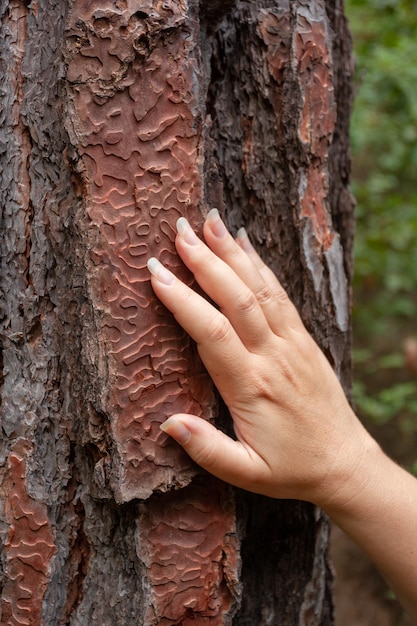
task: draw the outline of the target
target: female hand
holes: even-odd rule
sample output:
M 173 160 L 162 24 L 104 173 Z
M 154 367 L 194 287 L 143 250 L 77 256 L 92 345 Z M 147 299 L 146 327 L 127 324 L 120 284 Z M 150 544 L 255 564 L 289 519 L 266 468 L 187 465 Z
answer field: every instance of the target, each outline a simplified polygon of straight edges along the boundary
M 322 507 L 373 559 L 417 624 L 417 546 L 415 530 L 417 522 L 417 480 L 388 458 L 361 425 L 348 404 L 338 380 L 325 357 L 308 333 L 282 287 L 251 246 L 243 230 L 234 242 L 215 209 L 209 213 L 204 226 L 205 244 L 199 240 L 183 217 L 178 222 L 177 251 L 202 288 L 218 306 L 219 310 L 179 280 L 155 259 L 149 261 L 153 287 L 157 295 L 196 342 L 201 358 L 229 409 L 237 440 L 230 438 L 199 416 L 181 414 L 170 417 L 161 427 L 181 444 L 191 457 L 204 468 L 218 477 L 239 487 L 277 498 L 294 498 L 306 500 Z
M 303 325 L 296 310 L 272 272 L 265 266 L 251 245 L 243 229 L 235 242 L 215 210 L 211 210 L 204 225 L 205 244 L 198 238 L 184 217 L 178 220 L 177 251 L 204 291 L 218 305 L 219 311 L 205 299 L 179 280 L 155 259 L 149 261 L 153 287 L 157 295 L 189 335 L 196 341 L 201 358 L 232 415 L 236 440 L 230 438 L 199 416 L 180 414 L 171 417 L 160 427 L 179 442 L 193 459 L 204 468 L 218 477 L 237 486 L 273 497 L 304 499 L 323 506 L 347 485 L 353 467 L 372 441 L 355 416 L 329 363 Z

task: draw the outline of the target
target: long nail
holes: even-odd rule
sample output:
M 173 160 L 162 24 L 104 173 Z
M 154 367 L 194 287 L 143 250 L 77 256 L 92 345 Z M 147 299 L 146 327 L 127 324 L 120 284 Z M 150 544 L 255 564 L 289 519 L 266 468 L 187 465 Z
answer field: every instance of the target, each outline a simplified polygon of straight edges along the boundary
M 179 420 L 174 418 L 169 418 L 168 420 L 160 425 L 160 429 L 165 432 L 178 442 L 181 446 L 182 445 L 186 444 L 189 440 L 191 436 L 191 433 L 184 423 Z
M 215 208 L 208 213 L 206 220 L 207 224 L 209 225 L 212 232 L 216 237 L 221 238 L 227 235 L 227 229 L 220 217 L 219 211 Z
M 252 252 L 254 249 L 250 241 L 246 231 L 244 227 L 243 227 L 238 230 L 236 237 L 236 240 L 243 250 L 248 253 Z
M 151 274 L 157 278 L 160 282 L 166 285 L 172 285 L 174 281 L 175 277 L 172 273 L 159 262 L 159 260 L 154 257 L 150 257 L 147 262 L 147 266 Z
M 187 244 L 191 245 L 196 245 L 200 243 L 199 239 L 191 227 L 188 221 L 185 217 L 180 217 L 177 221 L 176 225 L 177 231 L 182 237 Z

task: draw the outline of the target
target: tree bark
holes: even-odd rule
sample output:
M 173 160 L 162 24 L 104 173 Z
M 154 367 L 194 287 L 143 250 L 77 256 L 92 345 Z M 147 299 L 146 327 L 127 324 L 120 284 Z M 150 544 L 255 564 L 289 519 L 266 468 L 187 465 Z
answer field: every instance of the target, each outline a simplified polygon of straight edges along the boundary
M 177 411 L 201 414 L 229 432 L 230 419 L 198 357 L 195 347 L 153 295 L 146 268 L 147 257 L 155 255 L 191 284 L 192 279 L 174 252 L 175 220 L 184 214 L 198 230 L 209 208 L 217 205 L 232 231 L 245 224 L 253 242 L 287 288 L 308 327 L 336 369 L 348 393 L 350 381 L 350 282 L 352 266 L 353 203 L 349 192 L 348 126 L 351 97 L 351 48 L 341 0 L 225 0 L 217 2 L 142 0 L 4 0 L 0 8 L 1 120 L 0 140 L 1 256 L 1 389 L 2 435 L 0 459 L 1 624 L 191 626 L 325 626 L 332 625 L 331 570 L 328 553 L 328 523 L 321 511 L 306 503 L 273 500 L 236 490 L 203 473 L 158 427 L 169 415 Z

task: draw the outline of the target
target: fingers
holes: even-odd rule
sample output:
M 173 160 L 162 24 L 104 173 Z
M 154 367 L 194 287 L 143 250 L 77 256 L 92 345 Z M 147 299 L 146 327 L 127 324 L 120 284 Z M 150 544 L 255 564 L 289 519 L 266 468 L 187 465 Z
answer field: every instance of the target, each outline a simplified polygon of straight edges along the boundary
M 193 273 L 197 281 L 204 291 L 217 303 L 248 350 L 255 350 L 260 346 L 265 344 L 270 339 L 270 329 L 255 294 L 228 263 L 223 260 L 198 238 L 185 218 L 180 218 L 177 223 L 178 235 L 176 239 L 177 250 L 186 265 Z M 233 245 L 239 250 L 235 243 Z
M 240 228 L 237 234 L 236 242 L 243 252 L 244 251 L 270 290 L 271 297 L 268 301 L 261 304 L 269 324 L 274 333 L 279 334 L 285 334 L 285 328 L 293 328 L 299 330 L 306 331 L 297 310 L 289 298 L 287 293 L 282 286 L 273 272 L 262 260 L 252 245 L 244 228 Z
M 246 285 L 254 295 L 264 314 L 268 318 L 268 313 L 272 305 L 274 305 L 276 284 L 268 283 L 264 278 L 251 257 L 235 240 L 228 231 L 220 217 L 217 209 L 213 209 L 208 215 L 204 225 L 204 234 L 205 240 L 212 251 L 232 268 L 235 273 Z M 246 235 L 246 239 L 251 247 L 248 239 Z
M 176 440 L 196 463 L 220 479 L 236 486 L 257 491 L 257 484 L 262 483 L 259 479 L 268 469 L 266 464 L 256 452 L 238 441 L 232 439 L 203 419 L 196 416 L 184 414 L 179 414 L 171 417 L 161 425 L 161 429 Z
M 217 209 L 213 209 L 208 215 L 204 227 L 204 237 L 211 250 L 229 266 L 249 288 L 255 296 L 262 310 L 270 329 L 277 335 L 285 336 L 288 327 L 305 330 L 296 309 L 289 299 L 287 294 L 272 271 L 265 265 L 251 244 L 244 228 L 239 230 L 235 241 L 226 228 L 218 213 Z
M 148 267 L 151 273 L 151 280 L 153 288 L 157 296 L 172 313 L 178 322 L 184 329 L 197 343 L 200 355 L 209 373 L 220 392 L 225 394 L 225 398 L 237 392 L 239 388 L 243 365 L 248 363 L 249 354 L 227 318 L 204 298 L 179 280 L 154 257 L 148 260 Z M 224 390 L 226 379 L 228 389 Z
M 162 277 L 171 274 L 161 266 L 154 272 L 156 293 L 177 318 L 186 331 L 202 346 L 212 344 L 215 338 L 223 340 L 223 335 L 230 333 L 233 328 L 244 346 L 252 353 L 270 343 L 271 333 L 284 337 L 290 330 L 295 329 L 306 332 L 295 308 L 290 301 L 286 293 L 272 272 L 264 264 L 251 245 L 244 229 L 240 229 L 236 242 L 230 235 L 216 210 L 211 210 L 204 225 L 204 235 L 208 245 L 206 245 L 198 238 L 185 218 L 180 218 L 177 223 L 178 234 L 176 240 L 177 251 L 204 291 L 219 305 L 224 317 L 212 316 L 203 305 L 204 299 L 193 299 L 189 289 L 184 293 L 179 281 L 177 285 L 182 294 L 172 292 L 169 298 L 166 285 L 162 288 L 161 284 Z M 206 325 L 204 333 L 196 318 L 202 306 L 207 317 L 203 315 L 202 319 Z M 153 268 L 157 267 L 154 259 Z M 162 296 L 157 290 L 162 289 Z M 227 323 L 229 319 L 232 329 Z

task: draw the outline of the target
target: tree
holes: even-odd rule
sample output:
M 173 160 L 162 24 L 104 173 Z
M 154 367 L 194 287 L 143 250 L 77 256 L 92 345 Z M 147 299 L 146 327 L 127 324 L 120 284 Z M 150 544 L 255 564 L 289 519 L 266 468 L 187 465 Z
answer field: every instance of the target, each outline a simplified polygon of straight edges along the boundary
M 173 251 L 174 221 L 185 214 L 198 229 L 209 207 L 218 206 L 232 230 L 245 223 L 255 245 L 279 277 L 349 390 L 349 286 L 351 275 L 352 220 L 347 139 L 351 92 L 350 40 L 340 0 L 278 2 L 274 0 L 204 2 L 175 0 L 4 1 L 0 10 L 2 91 L 1 129 L 2 281 L 2 449 L 1 456 L 2 624 L 142 625 L 328 625 L 332 623 L 331 578 L 328 553 L 328 522 L 320 511 L 305 503 L 277 501 L 235 490 L 200 472 L 158 426 L 173 411 L 193 411 L 230 430 L 228 415 L 200 362 L 194 347 L 153 295 L 144 265 L 149 255 L 157 255 L 179 275 L 191 281 Z

